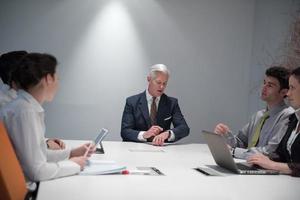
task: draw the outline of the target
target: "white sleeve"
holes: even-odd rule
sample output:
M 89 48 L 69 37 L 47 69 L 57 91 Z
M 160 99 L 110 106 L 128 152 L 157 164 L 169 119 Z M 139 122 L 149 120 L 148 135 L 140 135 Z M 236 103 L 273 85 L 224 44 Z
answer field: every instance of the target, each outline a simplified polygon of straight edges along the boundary
M 47 157 L 47 161 L 50 162 L 56 162 L 64 160 L 69 159 L 71 151 L 71 149 L 69 148 L 64 149 L 60 150 L 54 150 L 47 148 L 46 151 L 47 156 L 45 157 Z
M 170 134 L 170 135 L 167 141 L 170 142 L 174 141 L 175 139 L 175 135 L 173 131 L 171 130 L 169 130 Z
M 12 140 L 22 167 L 26 177 L 27 178 L 32 181 L 40 181 L 52 179 L 64 176 L 72 175 L 80 172 L 80 166 L 74 162 L 68 160 L 57 162 L 47 162 L 47 148 L 45 143 L 43 122 L 43 118 L 40 117 L 38 113 L 28 111 L 26 112 L 21 112 L 7 120 L 6 122 Z
M 147 138 L 146 140 L 143 136 L 145 132 L 146 131 L 140 131 L 138 135 L 138 140 L 144 142 L 148 141 L 147 140 Z

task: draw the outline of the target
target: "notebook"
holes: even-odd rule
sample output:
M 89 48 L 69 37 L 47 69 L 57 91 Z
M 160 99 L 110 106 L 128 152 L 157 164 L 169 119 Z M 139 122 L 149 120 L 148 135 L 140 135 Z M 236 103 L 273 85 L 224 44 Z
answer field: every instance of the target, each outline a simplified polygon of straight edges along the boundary
M 246 163 L 235 163 L 230 151 L 227 145 L 226 141 L 224 137 L 215 133 L 203 130 L 202 134 L 204 138 L 207 143 L 213 157 L 215 161 L 219 166 L 238 174 L 257 175 L 275 175 L 280 173 L 278 171 L 261 169 L 257 168 Z
M 115 174 L 122 173 L 126 168 L 126 166 L 118 165 L 115 161 L 111 161 L 95 160 L 89 159 L 86 166 L 84 167 L 83 171 L 80 172 L 80 175 L 98 175 L 111 174 Z

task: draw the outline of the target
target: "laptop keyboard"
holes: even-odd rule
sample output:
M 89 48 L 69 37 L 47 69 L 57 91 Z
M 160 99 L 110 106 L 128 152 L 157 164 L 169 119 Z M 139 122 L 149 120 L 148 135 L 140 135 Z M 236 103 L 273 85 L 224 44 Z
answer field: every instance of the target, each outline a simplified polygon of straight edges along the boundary
M 236 163 L 236 164 L 238 168 L 238 169 L 242 170 L 246 170 L 249 171 L 247 170 L 254 171 L 258 171 L 258 169 L 254 167 L 247 166 L 243 164 L 239 163 Z

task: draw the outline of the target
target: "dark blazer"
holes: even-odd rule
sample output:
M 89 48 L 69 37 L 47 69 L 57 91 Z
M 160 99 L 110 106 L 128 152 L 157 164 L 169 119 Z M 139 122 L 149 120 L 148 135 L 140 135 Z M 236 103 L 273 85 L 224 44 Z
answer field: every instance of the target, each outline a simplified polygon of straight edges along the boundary
M 297 136 L 291 148 L 291 156 L 287 150 L 287 143 L 290 136 L 292 132 L 296 127 L 298 121 L 296 115 L 292 114 L 289 118 L 288 128 L 277 149 L 276 148 L 276 153 L 278 157 L 273 160 L 275 160 L 281 162 L 287 163 L 289 167 L 290 167 L 292 171 L 292 175 L 296 176 L 300 176 L 300 136 Z
M 146 91 L 141 93 L 127 98 L 125 107 L 123 112 L 121 128 L 121 136 L 124 141 L 131 141 L 140 142 L 137 137 L 140 131 L 147 131 L 151 126 L 151 122 L 149 114 L 147 101 L 146 96 Z M 163 128 L 163 130 L 172 130 L 175 135 L 175 142 L 182 138 L 189 134 L 189 128 L 182 114 L 176 98 L 168 97 L 167 95 L 163 94 L 160 99 L 157 112 L 157 125 Z M 170 129 L 171 122 L 175 128 Z

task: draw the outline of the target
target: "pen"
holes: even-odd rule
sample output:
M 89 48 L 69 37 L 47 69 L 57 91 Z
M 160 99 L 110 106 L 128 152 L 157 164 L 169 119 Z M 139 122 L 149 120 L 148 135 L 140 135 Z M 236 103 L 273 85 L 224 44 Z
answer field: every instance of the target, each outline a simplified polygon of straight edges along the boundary
M 209 173 L 200 168 L 196 168 L 194 169 L 205 175 L 211 175 Z
M 121 174 L 126 175 L 130 174 L 133 175 L 151 175 L 151 172 L 147 170 L 129 170 L 131 171 L 127 170 L 123 170 L 121 173 Z
M 86 153 L 85 151 L 84 157 L 87 157 L 89 151 L 92 145 L 92 144 L 91 142 L 87 148 Z
M 241 139 L 235 135 L 233 133 L 231 130 L 228 130 L 228 133 L 232 135 L 235 139 L 242 143 L 243 143 L 245 142 L 241 141 Z
M 152 170 L 158 174 L 156 175 L 164 175 L 161 171 L 154 167 L 151 167 Z

